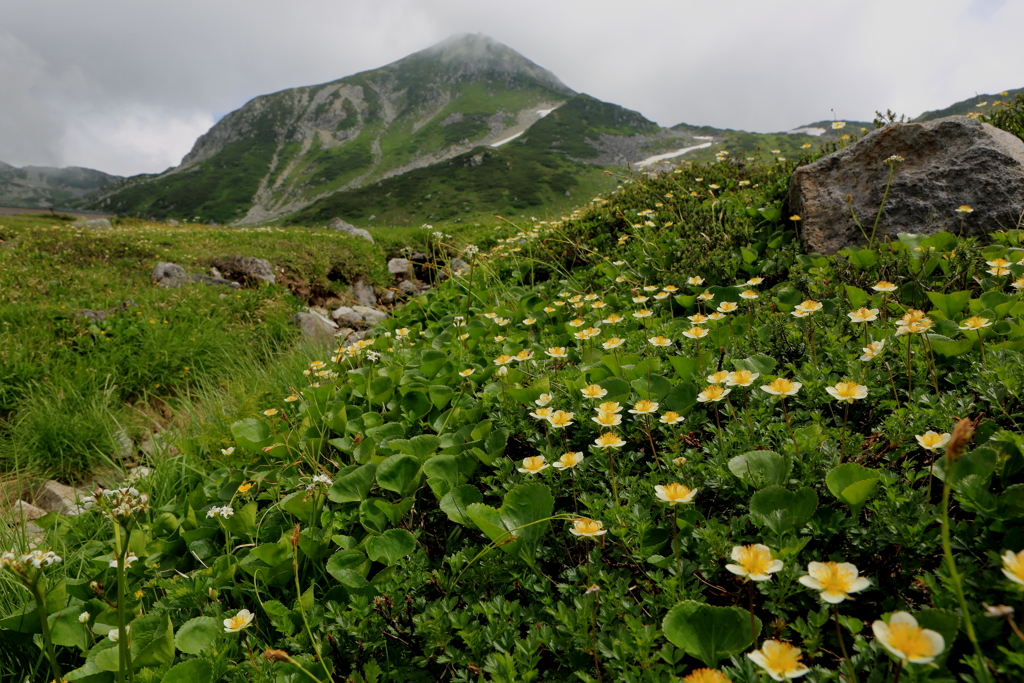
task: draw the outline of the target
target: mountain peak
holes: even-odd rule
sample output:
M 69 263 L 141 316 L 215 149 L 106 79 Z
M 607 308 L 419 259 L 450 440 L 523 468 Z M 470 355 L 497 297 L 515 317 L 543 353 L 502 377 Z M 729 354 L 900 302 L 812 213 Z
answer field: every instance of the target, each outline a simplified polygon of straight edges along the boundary
M 412 54 L 386 67 L 419 72 L 422 67 L 429 67 L 433 76 L 451 82 L 482 79 L 487 80 L 513 81 L 525 77 L 568 97 L 576 93 L 563 83 L 551 72 L 531 61 L 515 50 L 481 33 L 463 33 L 454 35 L 430 47 Z

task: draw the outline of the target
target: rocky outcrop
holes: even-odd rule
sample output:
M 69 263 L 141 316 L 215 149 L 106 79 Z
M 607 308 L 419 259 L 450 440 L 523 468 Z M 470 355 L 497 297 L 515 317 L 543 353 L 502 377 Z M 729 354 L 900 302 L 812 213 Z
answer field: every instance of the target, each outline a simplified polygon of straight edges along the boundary
M 831 255 L 845 247 L 866 243 L 851 214 L 851 206 L 861 225 L 870 233 L 888 183 L 890 164 L 898 165 L 874 238 L 896 240 L 898 233 L 932 234 L 943 231 L 968 235 L 979 235 L 1016 226 L 1024 210 L 1024 142 L 1011 134 L 965 117 L 955 116 L 922 123 L 893 123 L 874 131 L 850 145 L 811 164 L 796 169 L 790 180 L 787 213 L 801 216 L 798 228 L 807 251 Z M 960 206 L 971 207 L 971 213 L 957 213 Z
M 367 240 L 371 243 L 375 243 L 373 237 L 367 230 L 359 228 L 348 223 L 339 218 L 334 218 L 327 226 L 328 229 L 340 231 L 356 237 L 360 237 Z
M 75 516 L 82 513 L 84 508 L 79 501 L 88 494 L 54 480 L 47 480 L 35 494 L 35 505 L 43 510 L 69 516 Z
M 215 259 L 210 265 L 215 268 L 227 279 L 240 282 L 250 286 L 265 283 L 272 285 L 276 282 L 273 266 L 265 259 L 252 257 L 230 256 L 225 258 Z
M 151 274 L 151 279 L 157 286 L 168 288 L 176 288 L 192 282 L 198 282 L 209 285 L 221 285 L 236 288 L 242 287 L 239 283 L 222 278 L 208 276 L 200 274 L 188 274 L 181 265 L 170 263 L 158 263 Z

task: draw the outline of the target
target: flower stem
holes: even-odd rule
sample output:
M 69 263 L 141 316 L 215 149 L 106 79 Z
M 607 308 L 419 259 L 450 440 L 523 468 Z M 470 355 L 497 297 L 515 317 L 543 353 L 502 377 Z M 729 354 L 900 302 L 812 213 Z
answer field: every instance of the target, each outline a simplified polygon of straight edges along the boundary
M 961 581 L 952 552 L 949 516 L 949 500 L 951 487 L 950 482 L 957 462 L 950 462 L 947 455 L 945 480 L 943 488 L 941 528 L 941 536 L 944 555 L 947 563 L 951 581 L 962 612 L 967 635 L 972 644 L 980 664 L 979 679 L 984 683 L 989 683 L 990 679 L 986 660 L 979 645 L 963 590 Z
M 842 654 L 848 665 L 851 683 L 858 683 L 852 661 L 845 645 L 840 626 L 838 609 L 838 605 L 834 603 L 834 616 L 837 636 Z
M 134 674 L 131 660 L 130 643 L 127 627 L 125 611 L 127 598 L 126 597 L 125 557 L 128 549 L 128 538 L 127 529 L 124 529 L 125 535 L 123 546 L 121 535 L 122 528 L 120 524 L 114 523 L 117 582 L 118 599 L 117 604 L 119 664 L 117 679 L 119 683 L 124 681 L 126 672 L 129 683 L 134 682 Z
M 63 678 L 57 661 L 47 617 L 48 617 L 45 597 L 42 587 L 42 581 L 40 576 L 32 587 L 35 594 L 38 615 L 40 619 L 43 640 L 46 652 L 55 681 L 61 682 Z

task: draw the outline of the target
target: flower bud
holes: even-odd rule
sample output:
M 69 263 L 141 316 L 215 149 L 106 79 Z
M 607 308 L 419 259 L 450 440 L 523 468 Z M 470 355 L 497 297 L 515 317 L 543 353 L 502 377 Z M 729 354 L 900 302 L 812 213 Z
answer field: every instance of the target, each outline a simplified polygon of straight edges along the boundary
M 957 462 L 963 455 L 966 451 L 967 447 L 973 436 L 974 430 L 970 418 L 963 418 L 957 424 L 953 431 L 947 447 L 946 455 L 948 462 L 953 463 Z

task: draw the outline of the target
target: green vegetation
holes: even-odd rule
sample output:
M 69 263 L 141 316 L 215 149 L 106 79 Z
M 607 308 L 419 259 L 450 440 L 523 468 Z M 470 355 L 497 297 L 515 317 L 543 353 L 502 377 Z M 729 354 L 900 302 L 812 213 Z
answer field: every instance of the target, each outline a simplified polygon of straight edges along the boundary
M 747 683 L 804 676 L 811 681 L 1017 681 L 1024 673 L 1024 644 L 1015 615 L 983 606 L 1019 604 L 1024 579 L 1024 378 L 1019 357 L 1024 348 L 1024 231 L 999 231 L 986 240 L 914 235 L 829 257 L 803 254 L 781 209 L 791 170 L 808 157 L 776 164 L 721 162 L 655 177 L 627 177 L 616 192 L 581 207 L 563 220 L 494 228 L 483 244 L 431 242 L 434 253 L 464 256 L 474 267 L 399 309 L 372 340 L 332 351 L 301 348 L 270 368 L 242 362 L 219 390 L 199 387 L 173 440 L 180 452 L 151 459 L 152 473 L 78 518 L 43 518 L 55 557 L 8 555 L 0 606 L 0 668 L 14 680 L 264 681 L 730 681 Z
M 570 158 L 583 160 L 598 157 L 600 153 L 589 141 L 598 141 L 602 134 L 625 136 L 652 134 L 658 132 L 658 126 L 637 113 L 613 104 L 603 102 L 582 93 L 574 97 L 532 126 L 522 138 L 509 144 L 528 148 L 534 152 L 558 152 Z
M 5 295 L 0 310 L 0 434 L 0 473 L 18 472 L 22 477 L 57 476 L 70 482 L 88 477 L 101 463 L 121 467 L 116 441 L 118 433 L 139 437 L 151 427 L 153 416 L 162 424 L 164 406 L 231 375 L 238 363 L 264 363 L 292 345 L 297 331 L 288 322 L 300 303 L 345 298 L 347 285 L 360 277 L 386 284 L 383 254 L 365 241 L 337 233 L 296 228 L 216 229 L 192 224 L 176 228 L 125 219 L 112 230 L 86 230 L 49 217 L 19 216 L 0 220 L 0 285 Z M 160 261 L 176 262 L 191 272 L 207 273 L 211 265 L 231 254 L 267 258 L 278 271 L 279 285 L 238 291 L 200 285 L 171 289 L 156 288 L 148 277 Z M 106 312 L 105 320 L 91 319 L 80 314 L 82 310 Z

